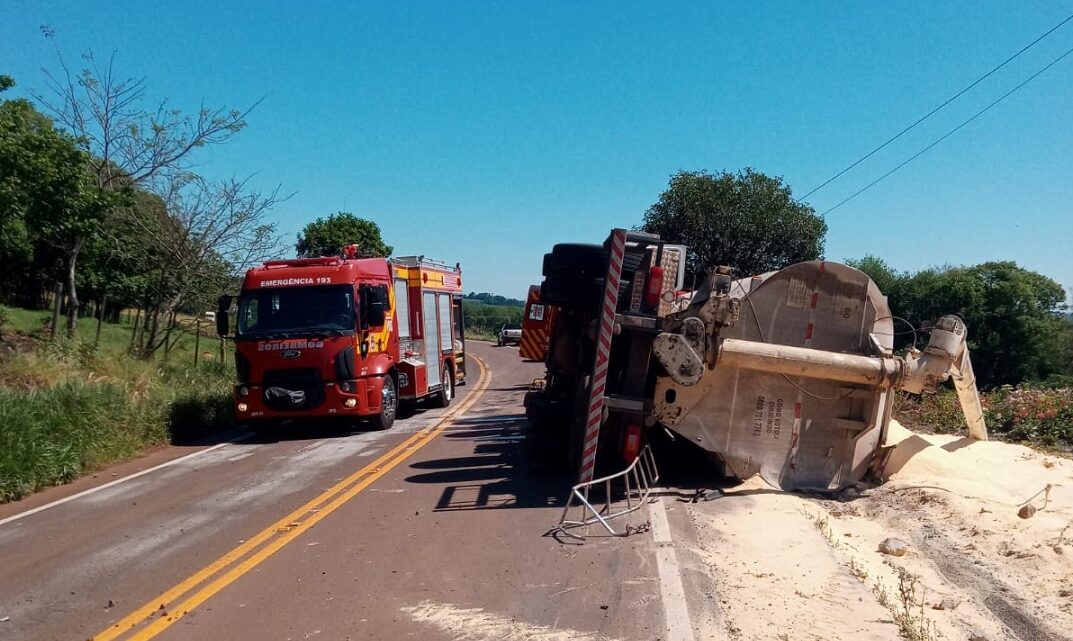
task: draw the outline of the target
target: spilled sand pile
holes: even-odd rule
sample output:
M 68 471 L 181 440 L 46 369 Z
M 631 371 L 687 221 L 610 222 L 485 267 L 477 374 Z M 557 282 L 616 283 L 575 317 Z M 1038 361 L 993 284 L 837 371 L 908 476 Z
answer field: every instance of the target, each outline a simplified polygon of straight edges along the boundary
M 711 634 L 743 639 L 1018 639 L 1025 640 L 1073 639 L 1073 461 L 1002 442 L 976 442 L 954 436 L 914 434 L 895 422 L 888 431 L 885 483 L 842 501 L 776 492 L 755 478 L 729 491 L 719 500 L 689 506 L 700 549 L 717 589 L 721 621 Z M 906 545 L 903 557 L 879 552 L 880 543 L 892 538 Z

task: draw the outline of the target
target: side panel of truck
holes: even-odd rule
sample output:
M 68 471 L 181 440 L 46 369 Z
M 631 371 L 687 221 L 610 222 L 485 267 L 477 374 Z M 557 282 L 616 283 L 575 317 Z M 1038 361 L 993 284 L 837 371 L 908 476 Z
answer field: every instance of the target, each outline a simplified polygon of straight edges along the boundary
M 557 311 L 556 307 L 543 302 L 540 297 L 540 285 L 530 286 L 522 322 L 522 336 L 519 348 L 520 358 L 536 361 L 544 361 L 546 357 Z

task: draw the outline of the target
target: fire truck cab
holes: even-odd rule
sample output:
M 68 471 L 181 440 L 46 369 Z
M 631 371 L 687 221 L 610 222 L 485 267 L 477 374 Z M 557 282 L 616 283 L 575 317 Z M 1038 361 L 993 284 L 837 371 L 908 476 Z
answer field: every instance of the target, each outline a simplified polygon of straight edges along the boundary
M 387 429 L 394 423 L 400 403 L 429 399 L 437 406 L 446 407 L 454 396 L 455 385 L 464 381 L 466 371 L 461 299 L 461 269 L 417 256 L 394 258 L 355 258 L 356 250 L 350 246 L 345 256 L 269 261 L 247 272 L 238 299 L 234 333 L 237 382 L 234 389 L 233 409 L 236 421 L 261 427 L 301 418 L 367 418 L 376 429 Z M 230 334 L 227 315 L 233 299 L 223 296 L 217 315 L 217 328 L 221 335 Z

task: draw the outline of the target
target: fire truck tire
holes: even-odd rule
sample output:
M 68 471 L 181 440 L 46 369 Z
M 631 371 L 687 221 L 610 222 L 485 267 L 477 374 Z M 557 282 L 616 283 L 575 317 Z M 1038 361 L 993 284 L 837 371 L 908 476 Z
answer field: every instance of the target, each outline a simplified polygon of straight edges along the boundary
M 398 412 L 398 396 L 393 377 L 388 375 L 383 378 L 383 384 L 381 396 L 381 408 L 380 412 L 372 417 L 370 422 L 374 430 L 380 431 L 390 429 L 393 424 Z
M 454 382 L 450 367 L 446 364 L 443 370 L 441 379 L 443 383 L 440 390 L 434 395 L 433 404 L 435 407 L 444 408 L 448 407 L 454 395 Z

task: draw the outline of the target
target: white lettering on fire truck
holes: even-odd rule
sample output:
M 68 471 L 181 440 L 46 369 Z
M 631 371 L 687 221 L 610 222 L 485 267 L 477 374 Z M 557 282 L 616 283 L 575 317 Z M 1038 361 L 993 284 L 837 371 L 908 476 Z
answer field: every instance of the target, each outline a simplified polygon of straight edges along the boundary
M 301 285 L 310 285 L 314 284 L 314 278 L 293 278 L 264 280 L 260 282 L 260 287 L 296 286 Z
M 276 351 L 292 349 L 322 349 L 324 346 L 324 341 L 308 340 L 289 340 L 278 342 L 259 342 L 257 345 L 257 351 Z

